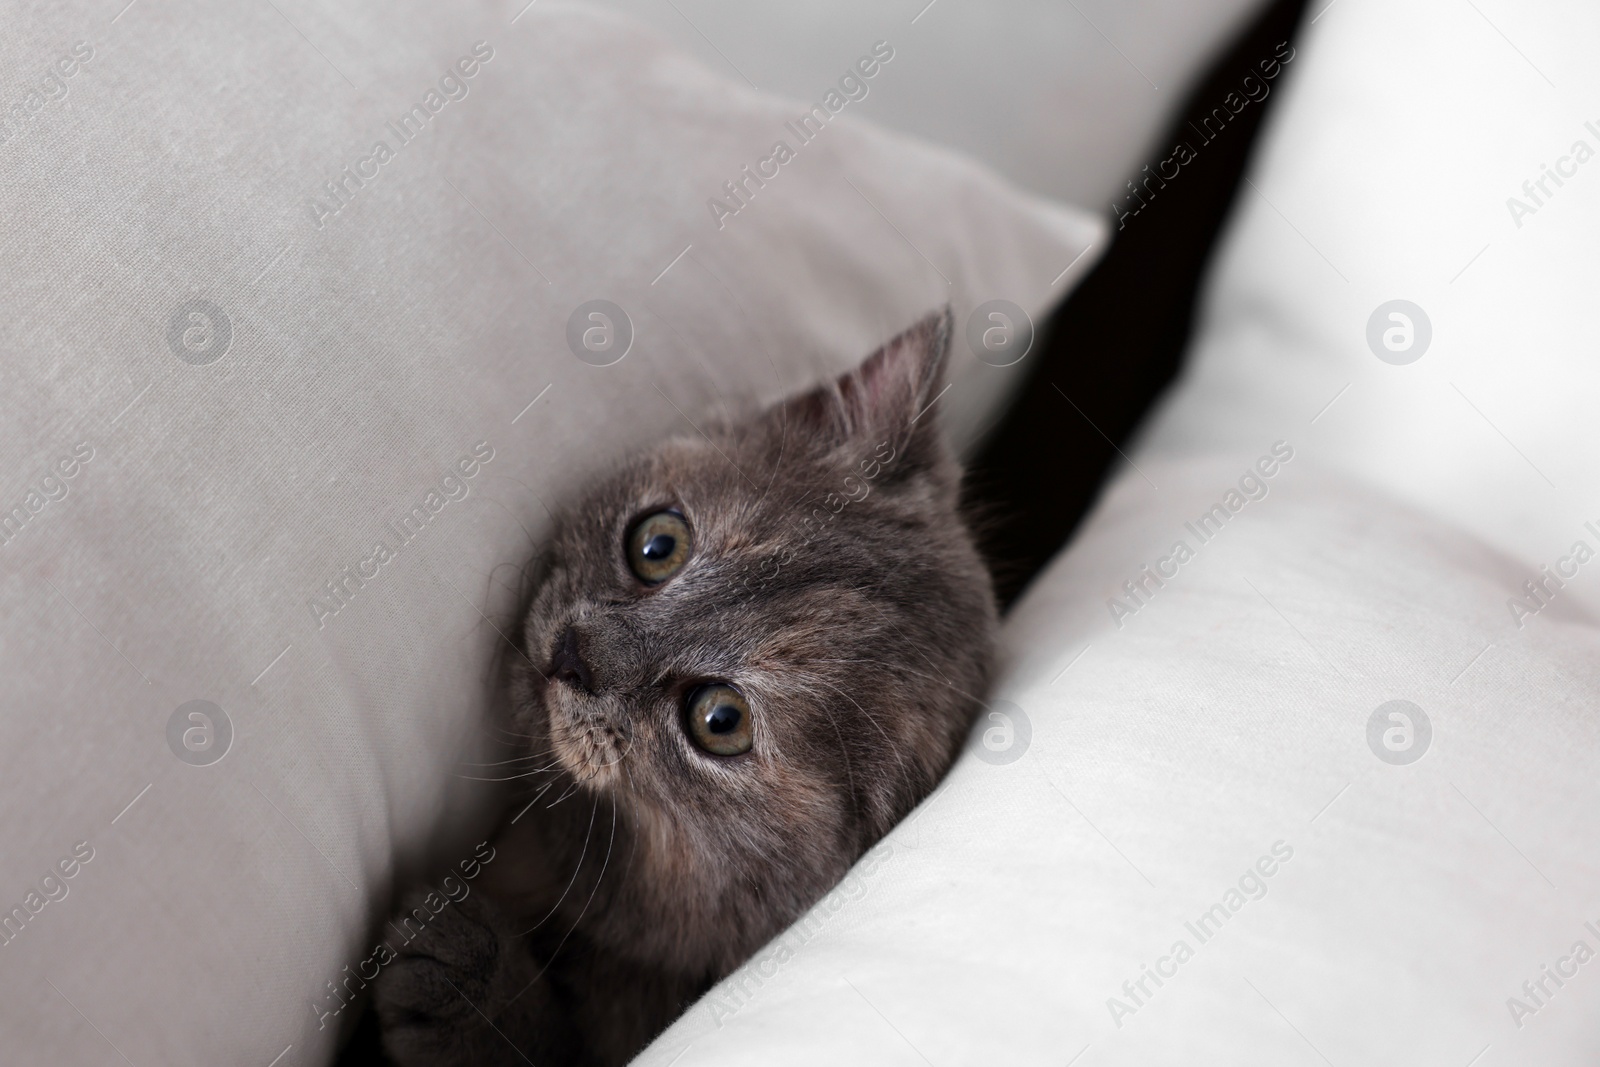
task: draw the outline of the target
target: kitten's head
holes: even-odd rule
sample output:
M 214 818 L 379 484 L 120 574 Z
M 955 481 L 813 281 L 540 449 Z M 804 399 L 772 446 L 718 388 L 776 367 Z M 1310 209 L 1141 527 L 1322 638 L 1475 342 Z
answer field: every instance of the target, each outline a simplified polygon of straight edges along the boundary
M 952 327 L 948 311 L 924 319 L 834 383 L 775 406 L 751 420 L 671 440 L 637 458 L 591 492 L 558 526 L 522 633 L 526 660 L 516 664 L 516 726 L 559 779 L 527 817 L 548 822 L 549 861 L 585 871 L 561 906 L 599 943 L 647 963 L 698 973 L 724 973 L 792 921 L 842 877 L 852 863 L 935 786 L 961 748 L 985 685 L 996 613 L 988 576 L 958 511 L 959 468 L 941 438 L 935 411 Z

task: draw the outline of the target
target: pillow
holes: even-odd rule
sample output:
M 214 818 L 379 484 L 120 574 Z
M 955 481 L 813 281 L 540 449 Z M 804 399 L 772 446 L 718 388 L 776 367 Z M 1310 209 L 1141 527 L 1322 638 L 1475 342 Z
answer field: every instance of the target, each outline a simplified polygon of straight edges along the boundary
M 1600 280 L 1600 262 L 1578 236 L 1600 227 L 1599 114 L 1563 106 L 1545 76 L 1580 98 L 1594 97 L 1600 80 L 1582 45 L 1600 31 L 1600 8 L 1545 1 L 1501 9 L 1449 9 L 1408 0 L 1395 4 L 1339 3 L 1316 22 L 1263 134 L 1263 144 L 1213 274 L 1184 388 L 1146 438 L 1150 451 L 1177 456 L 1219 445 L 1245 449 L 1283 435 L 1328 464 L 1446 519 L 1524 562 L 1523 580 L 1559 563 L 1596 515 L 1582 488 L 1600 483 L 1600 435 L 1590 408 L 1600 389 L 1600 364 L 1590 357 L 1591 296 Z M 1560 594 L 1600 611 L 1600 583 L 1574 581 Z M 1425 197 L 1399 192 L 1425 182 Z
M 475 848 L 494 797 L 495 721 L 495 667 L 514 623 L 520 569 L 571 492 L 627 451 L 840 372 L 929 309 L 948 302 L 980 343 L 958 351 L 945 411 L 960 443 L 971 443 L 1022 370 L 1024 322 L 1057 300 L 1091 264 L 1103 227 L 1085 214 L 1022 194 L 962 157 L 872 128 L 828 96 L 779 101 L 728 83 L 621 20 L 567 5 L 273 4 L 223 8 L 180 1 L 107 10 L 77 2 L 13 14 L 1 40 L 0 159 L 7 254 L 0 276 L 7 432 L 0 440 L 0 553 L 10 611 L 0 654 L 8 684 L 0 747 L 7 816 L 0 825 L 0 950 L 7 1054 L 18 1061 L 305 1064 L 328 1058 L 367 977 L 392 881 L 447 865 L 462 875 L 493 859 Z M 983 348 L 989 328 L 1012 345 Z
M 643 0 L 599 0 L 658 28 L 714 69 L 749 78 L 764 89 L 802 97 L 841 78 L 866 43 L 885 38 L 897 47 L 893 70 L 866 86 L 858 106 L 878 122 L 960 149 L 1025 187 L 1066 200 L 1124 212 L 1133 204 L 1125 183 L 1145 162 L 1167 156 L 1172 146 L 1160 143 L 1195 80 L 1206 75 L 1205 66 L 1266 6 L 1263 0 L 1128 0 L 1115 4 L 1063 4 L 1053 0 L 989 0 L 981 5 L 921 1 L 910 5 L 864 4 L 850 0 L 813 0 L 805 4 L 753 4 L 737 0 L 698 0 L 692 5 Z
M 1319 466 L 1293 442 L 1266 442 L 1254 453 L 1215 453 L 1185 461 L 1147 457 L 1111 491 L 1072 548 L 1039 579 L 1005 622 L 1001 679 L 965 753 L 942 787 L 868 856 L 829 898 L 700 1001 L 637 1062 L 716 1065 L 842 1063 L 1312 1064 L 1593 1063 L 1599 1052 L 1599 859 L 1584 844 L 1600 836 L 1599 632 L 1593 622 L 1542 617 L 1514 639 L 1504 637 L 1504 585 L 1517 566 L 1456 530 Z M 1113 620 L 1112 602 L 1138 609 Z
M 1587 977 L 1600 950 L 1600 863 L 1587 846 L 1600 832 L 1599 628 L 1593 571 L 1600 523 L 1580 491 L 1597 480 L 1586 315 L 1598 268 L 1579 236 L 1595 230 L 1600 194 L 1585 175 L 1600 135 L 1560 102 L 1597 78 L 1582 51 L 1600 15 L 1566 4 L 1435 6 L 1346 0 L 1320 8 L 1300 48 L 1207 290 L 1191 365 L 1077 539 L 1008 617 L 992 707 L 948 781 L 838 891 L 659 1039 L 642 1063 L 660 1065 L 692 1046 L 692 1062 L 1047 1062 L 1089 1064 L 1595 1063 L 1600 984 Z

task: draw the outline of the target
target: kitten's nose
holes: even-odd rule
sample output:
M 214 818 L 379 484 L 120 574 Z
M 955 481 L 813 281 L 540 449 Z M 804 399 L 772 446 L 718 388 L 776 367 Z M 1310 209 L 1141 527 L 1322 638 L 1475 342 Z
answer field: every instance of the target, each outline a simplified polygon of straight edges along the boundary
M 552 657 L 549 672 L 551 679 L 579 688 L 586 692 L 593 693 L 593 675 L 581 655 L 578 632 L 569 624 L 556 644 Z

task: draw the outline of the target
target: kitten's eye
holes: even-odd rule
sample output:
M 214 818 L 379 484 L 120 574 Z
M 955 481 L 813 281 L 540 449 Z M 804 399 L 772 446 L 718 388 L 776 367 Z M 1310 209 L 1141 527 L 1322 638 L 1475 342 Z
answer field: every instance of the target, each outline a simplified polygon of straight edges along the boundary
M 704 751 L 718 756 L 735 756 L 751 751 L 753 739 L 753 728 L 749 705 L 738 691 L 725 683 L 701 686 L 690 695 L 687 708 L 687 726 L 693 742 Z
M 690 531 L 684 518 L 676 512 L 662 511 L 648 516 L 638 522 L 629 534 L 626 547 L 629 566 L 638 578 L 649 584 L 657 584 L 666 580 L 678 572 L 688 560 L 691 547 Z

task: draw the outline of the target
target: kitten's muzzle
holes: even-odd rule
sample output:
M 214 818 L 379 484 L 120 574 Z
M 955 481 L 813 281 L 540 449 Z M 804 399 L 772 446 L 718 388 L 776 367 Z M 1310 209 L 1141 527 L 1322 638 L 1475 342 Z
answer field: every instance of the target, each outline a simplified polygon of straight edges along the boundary
M 575 779 L 594 788 L 602 788 L 615 779 L 616 769 L 632 745 L 629 728 L 605 677 L 607 638 L 575 623 L 566 625 L 553 642 L 548 678 L 553 687 L 547 691 L 546 703 L 550 717 L 551 742 L 558 757 Z
M 569 624 L 556 642 L 552 653 L 548 677 L 553 681 L 557 681 L 591 694 L 595 692 L 593 674 L 583 657 L 579 632 Z

